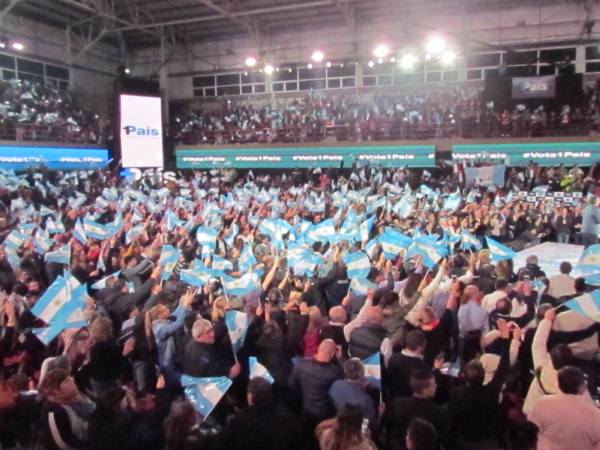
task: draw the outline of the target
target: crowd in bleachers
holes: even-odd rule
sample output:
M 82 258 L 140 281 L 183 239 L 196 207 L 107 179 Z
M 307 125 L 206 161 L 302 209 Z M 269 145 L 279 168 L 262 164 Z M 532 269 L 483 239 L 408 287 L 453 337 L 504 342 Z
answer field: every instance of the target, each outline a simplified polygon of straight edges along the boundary
M 63 173 L 41 170 L 20 174 L 0 172 L 0 443 L 1 449 L 86 450 L 377 450 L 594 450 L 600 447 L 600 411 L 596 406 L 600 376 L 598 363 L 600 326 L 590 302 L 598 295 L 598 237 L 600 185 L 599 169 L 513 167 L 498 186 L 465 185 L 461 174 L 366 167 L 257 174 L 232 170 L 190 173 L 173 182 L 150 176 L 134 181 L 107 171 Z M 573 277 L 571 263 L 557 260 L 547 275 L 534 255 L 519 268 L 513 251 L 545 242 L 580 243 L 589 249 L 578 263 L 587 268 L 586 277 Z M 561 196 L 528 199 L 517 193 L 542 187 Z
M 13 79 L 0 81 L 0 140 L 64 142 L 90 144 L 104 144 L 113 132 L 108 122 L 97 114 L 89 110 L 78 106 L 69 91 L 46 87 L 34 81 Z
M 243 102 L 232 100 L 222 101 L 217 108 L 193 109 L 178 113 L 172 124 L 172 132 L 178 143 L 197 144 L 292 143 L 317 142 L 329 139 L 341 141 L 374 141 L 460 137 L 467 138 L 562 136 L 569 135 L 586 135 L 600 128 L 600 110 L 597 105 L 595 89 L 587 89 L 582 105 L 568 105 L 549 111 L 540 106 L 530 109 L 526 104 L 516 104 L 513 110 L 499 110 L 493 103 L 482 101 L 482 90 L 475 88 L 445 86 L 404 94 L 378 91 L 374 93 L 350 94 L 334 94 L 311 91 L 301 98 L 277 98 L 271 101 Z

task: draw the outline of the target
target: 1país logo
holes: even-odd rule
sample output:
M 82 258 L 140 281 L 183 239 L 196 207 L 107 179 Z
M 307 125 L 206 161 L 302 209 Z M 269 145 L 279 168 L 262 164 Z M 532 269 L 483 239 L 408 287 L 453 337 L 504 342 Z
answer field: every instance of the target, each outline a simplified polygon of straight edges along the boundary
M 126 135 L 147 136 L 155 137 L 160 135 L 160 131 L 156 128 L 146 127 L 137 127 L 133 125 L 127 125 L 123 127 Z

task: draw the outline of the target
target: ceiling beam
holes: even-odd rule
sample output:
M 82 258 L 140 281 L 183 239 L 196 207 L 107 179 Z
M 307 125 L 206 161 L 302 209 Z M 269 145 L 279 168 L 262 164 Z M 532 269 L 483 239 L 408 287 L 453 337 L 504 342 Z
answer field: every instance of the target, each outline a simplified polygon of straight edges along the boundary
M 0 20 L 2 20 L 18 3 L 22 1 L 23 0 L 10 0 L 7 6 L 3 8 L 0 12 Z
M 202 4 L 211 9 L 219 14 L 223 17 L 228 19 L 232 21 L 246 29 L 250 35 L 254 37 L 257 33 L 254 27 L 248 21 L 247 17 L 240 17 L 232 16 L 231 12 L 216 4 L 211 0 L 199 0 Z

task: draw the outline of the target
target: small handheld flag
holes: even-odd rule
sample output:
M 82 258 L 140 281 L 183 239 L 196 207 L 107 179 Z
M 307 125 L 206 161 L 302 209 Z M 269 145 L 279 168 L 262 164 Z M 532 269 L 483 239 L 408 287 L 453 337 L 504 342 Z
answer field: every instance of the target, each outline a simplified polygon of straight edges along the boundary
M 509 260 L 515 258 L 518 254 L 506 246 L 486 236 L 486 240 L 491 256 L 491 261 L 495 262 L 503 260 Z
M 264 379 L 271 384 L 274 384 L 274 379 L 264 365 L 263 365 L 258 362 L 256 357 L 252 356 L 249 359 L 249 378 L 252 379 L 259 377 Z
M 225 394 L 232 384 L 232 381 L 226 377 L 208 377 L 204 378 L 196 378 L 192 380 L 196 383 L 185 386 L 184 392 L 186 396 L 193 405 L 196 410 L 202 415 L 203 420 L 207 418 Z
M 600 288 L 594 291 L 575 298 L 564 303 L 565 306 L 582 315 L 588 317 L 596 322 L 600 322 Z
M 228 331 L 234 355 L 235 356 L 242 347 L 244 343 L 249 324 L 248 315 L 245 313 L 233 310 L 229 310 L 225 312 L 225 321 Z
M 380 362 L 381 358 L 379 353 L 375 353 L 362 361 L 363 365 L 364 365 L 365 377 L 370 383 L 378 389 L 381 389 L 381 366 Z

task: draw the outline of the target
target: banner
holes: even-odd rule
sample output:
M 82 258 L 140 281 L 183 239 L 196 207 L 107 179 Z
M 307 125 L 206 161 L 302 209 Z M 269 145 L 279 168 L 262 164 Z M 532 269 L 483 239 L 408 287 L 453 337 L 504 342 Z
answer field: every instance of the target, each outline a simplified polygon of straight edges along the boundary
M 108 163 L 108 150 L 104 148 L 76 147 L 54 147 L 32 146 L 10 146 L 2 145 L 0 148 L 0 168 L 12 170 L 26 170 L 32 167 L 39 167 L 43 166 L 48 168 L 60 170 L 76 169 L 81 170 L 90 170 L 105 167 Z
M 504 183 L 506 165 L 493 165 L 495 166 L 467 167 L 465 170 L 465 180 L 467 185 L 471 185 L 478 181 L 481 186 L 503 186 Z
M 517 195 L 519 200 L 528 202 L 529 203 L 538 203 L 545 200 L 555 204 L 565 203 L 571 205 L 575 205 L 580 204 L 583 200 L 583 196 L 582 192 L 551 192 L 543 193 L 531 191 L 532 192 L 524 191 L 519 191 Z
M 512 77 L 512 99 L 518 99 L 545 98 L 554 98 L 556 89 L 556 78 L 553 74 L 548 76 L 526 77 Z
M 431 145 L 421 146 L 361 146 L 339 147 L 279 147 L 235 149 L 176 149 L 176 163 L 178 169 L 204 169 L 230 167 L 235 168 L 335 168 L 348 168 L 356 164 L 363 166 L 396 167 L 417 167 L 422 168 L 435 167 L 435 146 Z

